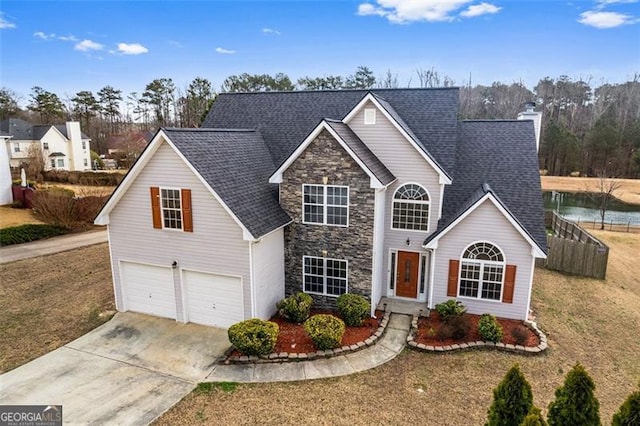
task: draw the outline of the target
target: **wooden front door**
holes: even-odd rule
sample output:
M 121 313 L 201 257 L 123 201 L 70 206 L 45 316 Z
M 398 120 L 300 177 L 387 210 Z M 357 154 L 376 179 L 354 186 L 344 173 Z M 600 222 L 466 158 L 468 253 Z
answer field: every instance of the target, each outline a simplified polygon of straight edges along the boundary
M 418 281 L 420 258 L 420 254 L 412 252 L 398 251 L 396 278 L 396 296 L 411 298 L 417 298 Z

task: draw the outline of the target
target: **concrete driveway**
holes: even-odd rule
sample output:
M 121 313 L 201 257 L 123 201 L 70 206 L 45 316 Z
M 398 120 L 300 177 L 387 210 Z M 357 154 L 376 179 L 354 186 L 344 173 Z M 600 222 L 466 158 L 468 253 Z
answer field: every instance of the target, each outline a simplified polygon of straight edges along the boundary
M 148 424 L 187 394 L 213 370 L 215 362 L 229 346 L 226 330 L 192 324 L 183 324 L 170 320 L 127 312 L 118 314 L 110 321 L 80 338 L 37 359 L 0 376 L 0 404 L 62 404 L 64 424 Z

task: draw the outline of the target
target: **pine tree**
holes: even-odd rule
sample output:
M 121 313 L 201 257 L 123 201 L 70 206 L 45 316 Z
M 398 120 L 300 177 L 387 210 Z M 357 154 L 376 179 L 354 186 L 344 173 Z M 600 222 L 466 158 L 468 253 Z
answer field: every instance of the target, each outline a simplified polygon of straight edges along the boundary
M 548 422 L 549 426 L 601 426 L 599 414 L 599 403 L 594 394 L 595 384 L 582 365 L 578 363 L 573 368 L 567 375 L 563 386 L 557 388 L 555 393 L 556 399 L 549 404 Z
M 613 415 L 612 426 L 635 426 L 640 425 L 640 385 L 639 383 L 638 390 L 630 395 L 620 407 L 618 411 Z
M 540 409 L 534 406 L 533 406 L 530 411 L 524 419 L 520 425 L 521 426 L 547 426 L 547 424 L 543 417 Z
M 485 426 L 506 426 L 519 425 L 533 406 L 533 399 L 531 387 L 519 369 L 516 363 L 507 373 L 503 379 L 493 392 L 494 400 L 488 412 L 488 419 Z

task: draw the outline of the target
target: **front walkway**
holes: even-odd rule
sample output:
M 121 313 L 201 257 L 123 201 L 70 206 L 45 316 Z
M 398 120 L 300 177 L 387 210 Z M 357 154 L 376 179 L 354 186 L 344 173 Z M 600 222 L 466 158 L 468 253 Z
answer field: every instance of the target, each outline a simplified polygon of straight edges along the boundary
M 403 349 L 406 343 L 411 324 L 411 316 L 393 313 L 391 316 L 384 335 L 378 340 L 376 344 L 360 351 L 336 356 L 329 358 L 295 362 L 250 364 L 217 365 L 205 381 L 211 382 L 227 382 L 250 383 L 296 381 L 348 375 L 377 367 L 395 358 Z
M 86 246 L 107 242 L 108 238 L 106 229 L 105 230 L 92 231 L 75 234 L 71 234 L 27 243 L 0 247 L 0 264 L 66 251 Z

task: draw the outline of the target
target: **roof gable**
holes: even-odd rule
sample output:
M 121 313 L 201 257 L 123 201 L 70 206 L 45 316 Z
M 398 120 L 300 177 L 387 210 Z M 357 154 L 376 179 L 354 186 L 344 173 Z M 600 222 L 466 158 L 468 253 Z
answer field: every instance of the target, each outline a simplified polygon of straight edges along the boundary
M 283 174 L 317 137 L 324 130 L 328 131 L 331 135 L 361 168 L 370 178 L 370 186 L 373 188 L 381 188 L 386 186 L 396 179 L 391 173 L 354 133 L 346 125 L 339 121 L 331 120 L 322 120 L 297 148 L 280 166 L 269 178 L 269 183 L 281 183 Z
M 205 186 L 243 231 L 244 240 L 254 240 L 290 222 L 290 219 L 280 207 L 274 193 L 267 182 L 268 175 L 266 171 L 273 167 L 263 167 L 265 152 L 258 152 L 252 159 L 252 153 L 259 142 L 259 135 L 252 131 L 193 129 L 160 129 L 96 217 L 95 224 L 109 224 L 109 214 L 117 204 L 162 144 L 167 143 Z
M 423 144 L 388 102 L 381 97 L 369 92 L 343 119 L 342 121 L 347 124 L 366 106 L 369 102 L 373 104 L 398 131 L 416 150 L 420 155 L 439 175 L 441 184 L 451 184 L 451 178 L 446 172 L 429 153 Z

